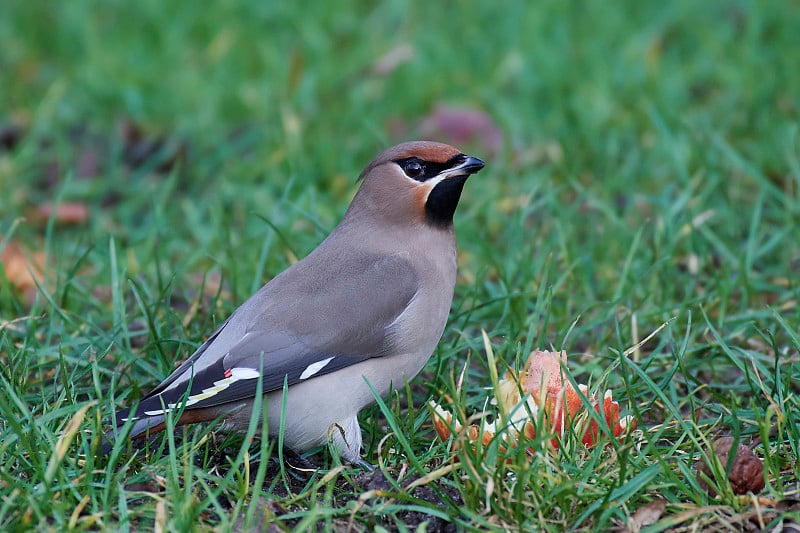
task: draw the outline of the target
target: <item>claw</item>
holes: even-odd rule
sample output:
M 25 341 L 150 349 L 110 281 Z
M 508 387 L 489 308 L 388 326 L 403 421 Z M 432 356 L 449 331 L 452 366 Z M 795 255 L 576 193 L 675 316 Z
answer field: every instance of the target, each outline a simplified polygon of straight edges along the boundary
M 372 465 L 368 462 L 360 458 L 359 459 L 351 464 L 355 467 L 358 467 L 368 472 L 372 472 L 374 471 L 376 467 Z

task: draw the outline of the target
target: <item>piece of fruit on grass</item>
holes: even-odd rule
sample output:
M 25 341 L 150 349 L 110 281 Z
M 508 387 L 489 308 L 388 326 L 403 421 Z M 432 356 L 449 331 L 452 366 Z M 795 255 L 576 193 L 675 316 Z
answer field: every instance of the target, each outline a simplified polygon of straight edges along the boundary
M 605 425 L 601 426 L 595 417 L 589 416 L 585 409 L 587 402 L 605 421 L 613 436 L 619 437 L 635 429 L 638 422 L 631 416 L 619 417 L 619 403 L 614 401 L 611 390 L 606 391 L 601 401 L 589 393 L 587 385 L 579 384 L 577 391 L 566 376 L 566 352 L 533 351 L 521 372 L 509 370 L 499 382 L 492 403 L 498 407 L 500 424 L 483 421 L 480 426 L 474 424 L 466 426 L 468 442 L 476 442 L 479 438 L 486 444 L 499 434 L 504 441 L 511 446 L 516 445 L 520 433 L 531 439 L 541 432 L 554 435 L 550 442 L 556 449 L 568 430 L 580 434 L 583 445 L 592 446 L 598 442 L 600 433 L 605 430 Z M 431 402 L 432 415 L 436 431 L 442 439 L 448 439 L 452 430 L 458 433 L 465 430 L 465 426 L 456 419 L 453 414 L 437 404 Z

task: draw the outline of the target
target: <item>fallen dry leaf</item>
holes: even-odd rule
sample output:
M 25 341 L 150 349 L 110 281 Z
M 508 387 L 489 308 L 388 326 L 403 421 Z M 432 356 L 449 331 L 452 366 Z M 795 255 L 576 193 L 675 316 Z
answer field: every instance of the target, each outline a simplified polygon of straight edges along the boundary
M 42 282 L 42 272 L 45 266 L 45 252 L 35 252 L 26 256 L 21 247 L 14 241 L 4 241 L 0 235 L 0 246 L 2 250 L 0 254 L 0 264 L 3 268 L 7 280 L 23 294 L 26 302 L 32 303 L 38 290 L 37 284 Z
M 662 499 L 656 499 L 638 508 L 628 523 L 626 531 L 633 533 L 640 531 L 644 527 L 656 523 L 663 514 L 666 508 L 666 501 Z
M 528 439 L 534 439 L 541 431 L 555 435 L 550 441 L 553 448 L 558 448 L 568 431 L 580 435 L 582 443 L 588 447 L 596 445 L 600 439 L 601 428 L 596 419 L 585 412 L 586 405 L 581 396 L 585 397 L 596 412 L 604 418 L 614 438 L 625 435 L 636 428 L 638 422 L 631 416 L 619 417 L 619 403 L 614 401 L 611 390 L 606 391 L 601 402 L 589 393 L 587 385 L 578 385 L 577 391 L 565 376 L 566 352 L 533 351 L 521 372 L 509 370 L 504 378 L 498 382 L 493 403 L 499 407 L 500 424 L 484 422 L 479 426 L 473 424 L 465 427 L 453 414 L 434 402 L 430 404 L 435 429 L 442 439 L 450 438 L 451 430 L 457 434 L 466 431 L 466 441 L 477 443 L 479 438 L 484 445 L 499 435 L 509 446 L 516 446 L 521 434 Z
M 32 222 L 43 223 L 49 221 L 51 216 L 56 223 L 63 224 L 72 224 L 76 225 L 85 223 L 89 218 L 89 208 L 84 204 L 76 202 L 67 202 L 55 204 L 51 202 L 47 202 L 29 209 L 26 213 L 26 218 Z
M 757 494 L 765 487 L 762 463 L 749 447 L 739 443 L 736 449 L 728 476 L 728 480 L 734 494 L 741 495 L 750 492 Z M 734 437 L 723 437 L 716 440 L 712 443 L 713 453 L 717 458 L 723 470 L 727 468 L 730 454 L 735 442 Z M 699 471 L 710 479 L 714 479 L 713 470 L 709 463 L 703 460 Z M 716 492 L 701 475 L 699 482 L 710 494 L 715 496 Z
M 491 155 L 499 154 L 503 145 L 503 133 L 490 115 L 481 110 L 457 107 L 439 103 L 435 107 L 432 113 L 419 124 L 419 133 L 426 138 L 434 138 L 455 146 L 459 146 L 473 142 Z

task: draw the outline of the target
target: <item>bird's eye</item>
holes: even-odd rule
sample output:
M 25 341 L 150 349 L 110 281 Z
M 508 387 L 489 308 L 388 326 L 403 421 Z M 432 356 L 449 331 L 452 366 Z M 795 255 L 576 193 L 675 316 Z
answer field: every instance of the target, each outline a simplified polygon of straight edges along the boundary
M 405 163 L 404 168 L 404 173 L 411 178 L 416 178 L 422 175 L 424 171 L 424 167 L 419 161 L 413 160 Z

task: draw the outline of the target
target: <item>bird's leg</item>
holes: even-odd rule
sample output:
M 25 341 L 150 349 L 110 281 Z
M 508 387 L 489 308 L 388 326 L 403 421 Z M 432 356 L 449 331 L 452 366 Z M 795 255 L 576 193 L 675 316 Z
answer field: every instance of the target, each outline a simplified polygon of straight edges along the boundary
M 375 468 L 361 458 L 360 453 L 362 442 L 362 437 L 357 415 L 351 418 L 346 420 L 341 423 L 335 423 L 330 426 L 328 432 L 328 439 L 332 442 L 333 446 L 342 458 L 353 465 L 370 471 Z

